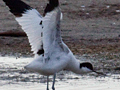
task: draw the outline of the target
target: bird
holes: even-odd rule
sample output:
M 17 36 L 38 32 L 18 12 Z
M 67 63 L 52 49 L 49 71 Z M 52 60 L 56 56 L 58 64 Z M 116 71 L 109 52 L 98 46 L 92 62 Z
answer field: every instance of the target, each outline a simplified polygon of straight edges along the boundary
M 52 89 L 55 90 L 55 83 L 56 73 L 57 73 L 62 70 L 68 70 L 73 72 L 77 74 L 85 74 L 91 72 L 99 73 L 93 69 L 93 65 L 89 62 L 84 62 L 80 63 L 79 60 L 77 60 L 72 52 L 69 48 L 63 41 L 61 35 L 61 24 L 62 16 L 63 16 L 60 8 L 59 1 L 57 0 L 48 0 L 48 4 L 46 6 L 44 10 L 44 14 L 42 15 L 35 9 L 30 6 L 22 1 L 20 0 L 3 0 L 8 7 L 9 7 L 9 11 L 14 15 L 16 20 L 21 26 L 21 27 L 26 34 L 27 34 L 29 42 L 31 46 L 31 50 L 35 56 L 33 59 L 34 60 L 24 67 L 26 70 L 36 72 L 42 75 L 48 76 L 47 77 L 47 90 L 49 90 L 49 76 L 52 75 L 53 75 L 53 80 Z

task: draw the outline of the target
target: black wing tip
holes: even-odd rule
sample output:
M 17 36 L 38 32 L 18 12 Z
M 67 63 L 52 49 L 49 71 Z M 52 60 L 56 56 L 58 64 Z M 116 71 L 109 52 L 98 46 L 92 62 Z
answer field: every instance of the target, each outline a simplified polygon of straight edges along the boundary
M 49 0 L 49 5 L 50 3 L 53 7 L 57 7 L 59 5 L 59 1 L 57 0 Z
M 52 11 L 53 9 L 59 6 L 59 1 L 57 0 L 49 0 L 49 5 L 48 3 L 44 11 L 44 15 L 48 12 Z
M 40 49 L 42 50 L 38 50 L 37 54 L 39 55 L 44 54 L 44 49 Z
M 10 8 L 10 12 L 12 13 L 17 17 L 23 16 L 22 15 L 23 13 L 28 10 L 32 9 L 32 7 L 31 7 L 22 1 L 20 0 L 3 0 L 8 7 Z

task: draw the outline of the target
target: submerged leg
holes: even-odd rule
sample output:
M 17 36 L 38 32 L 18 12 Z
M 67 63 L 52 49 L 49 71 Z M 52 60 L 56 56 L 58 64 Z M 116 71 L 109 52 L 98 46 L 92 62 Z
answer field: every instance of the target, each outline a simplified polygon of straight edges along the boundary
M 47 90 L 49 90 L 49 76 L 47 76 Z
M 53 78 L 53 82 L 52 89 L 55 90 L 55 86 L 54 88 L 55 82 L 56 74 L 54 74 Z

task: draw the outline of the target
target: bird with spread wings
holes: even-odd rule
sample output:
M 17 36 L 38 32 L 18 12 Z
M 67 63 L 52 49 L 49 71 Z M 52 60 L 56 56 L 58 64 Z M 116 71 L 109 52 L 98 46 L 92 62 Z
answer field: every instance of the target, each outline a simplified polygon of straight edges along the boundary
M 35 57 L 33 61 L 24 68 L 27 69 L 27 70 L 37 72 L 43 75 L 46 75 L 47 77 L 47 90 L 49 90 L 49 80 L 48 80 L 50 75 L 53 75 L 53 82 L 52 89 L 55 90 L 54 85 L 55 83 L 56 73 L 62 70 L 69 70 L 73 72 L 78 74 L 82 74 L 90 72 L 97 72 L 93 70 L 93 68 L 92 64 L 88 62 L 80 63 L 75 57 L 71 51 L 67 46 L 62 40 L 61 35 L 60 22 L 61 24 L 62 14 L 59 5 L 59 1 L 57 0 L 49 0 L 49 2 L 46 7 L 44 11 L 44 16 L 43 16 L 35 9 L 20 0 L 3 0 L 8 7 L 10 8 L 10 12 L 14 14 L 16 20 L 21 26 L 21 27 L 27 35 L 28 37 L 29 42 L 31 46 L 31 49 L 35 55 Z

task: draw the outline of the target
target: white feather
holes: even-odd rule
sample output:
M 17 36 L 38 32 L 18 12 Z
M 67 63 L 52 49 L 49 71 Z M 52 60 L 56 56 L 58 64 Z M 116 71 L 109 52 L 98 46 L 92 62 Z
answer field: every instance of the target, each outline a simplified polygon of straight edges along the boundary
M 28 37 L 29 41 L 30 44 L 33 52 L 35 55 L 38 51 L 38 50 L 42 48 L 41 46 L 42 44 L 42 39 L 41 35 L 42 31 L 42 25 L 41 27 L 40 23 L 42 19 L 42 17 L 37 10 L 33 9 L 31 10 L 27 10 L 23 15 L 22 13 L 22 17 L 16 17 L 16 19 L 18 22 L 22 27 L 22 28 L 26 33 Z
M 60 49 L 61 48 L 60 45 L 62 43 L 61 39 L 60 30 L 60 22 L 61 12 L 59 8 L 58 7 L 56 8 L 52 11 L 46 14 L 46 15 L 43 19 L 43 26 L 45 26 L 43 30 L 43 46 L 44 44 L 43 48 L 44 46 L 45 55 L 49 55 L 48 54 L 50 55 L 53 51 L 54 52 L 55 49 L 54 48 Z M 51 50 L 52 49 L 54 50 Z

